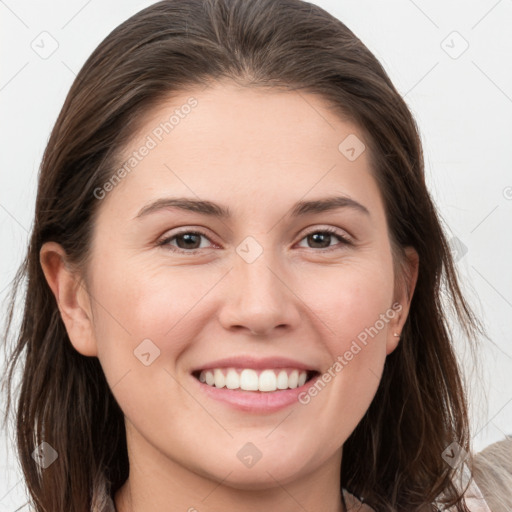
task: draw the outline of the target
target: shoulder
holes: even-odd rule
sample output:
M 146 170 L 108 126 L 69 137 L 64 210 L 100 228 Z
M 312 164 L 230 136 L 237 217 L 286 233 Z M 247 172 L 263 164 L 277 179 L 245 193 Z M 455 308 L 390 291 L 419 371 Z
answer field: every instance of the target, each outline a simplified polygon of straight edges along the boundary
M 507 436 L 506 438 L 490 445 L 474 456 L 472 473 L 475 483 L 479 488 L 477 492 L 482 494 L 491 510 L 512 510 L 512 436 Z
M 471 512 L 492 512 L 488 505 L 474 479 L 469 486 L 464 496 L 466 505 Z M 343 495 L 347 508 L 347 512 L 375 512 L 375 510 L 368 505 L 363 503 L 356 497 L 345 489 L 343 489 Z M 455 508 L 451 508 L 446 512 L 455 512 Z
M 347 507 L 347 512 L 375 512 L 373 508 L 372 508 L 366 504 L 362 503 L 360 500 L 350 493 L 345 489 L 343 489 L 343 497 Z
M 475 480 L 471 480 L 471 481 L 464 495 L 464 500 L 467 507 L 471 512 L 491 512 L 491 510 Z
M 91 512 L 116 512 L 116 508 L 112 497 L 105 487 L 99 489 L 95 489 L 93 496 L 92 504 L 91 508 Z
M 116 507 L 115 507 L 113 499 L 109 496 L 108 495 L 105 501 L 105 505 L 104 508 L 102 512 L 116 512 Z

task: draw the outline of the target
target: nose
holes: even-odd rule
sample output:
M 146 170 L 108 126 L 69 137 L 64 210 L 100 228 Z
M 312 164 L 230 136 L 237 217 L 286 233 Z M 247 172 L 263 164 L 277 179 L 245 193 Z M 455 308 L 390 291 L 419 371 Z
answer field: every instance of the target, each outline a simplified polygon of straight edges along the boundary
M 272 336 L 275 330 L 292 330 L 297 326 L 301 317 L 300 312 L 301 302 L 294 288 L 290 273 L 285 271 L 279 264 L 264 251 L 256 260 L 250 263 L 236 255 L 234 265 L 227 277 L 226 287 L 222 292 L 224 296 L 219 317 L 220 322 L 225 329 L 232 331 L 239 331 L 246 330 L 254 335 L 263 336 Z

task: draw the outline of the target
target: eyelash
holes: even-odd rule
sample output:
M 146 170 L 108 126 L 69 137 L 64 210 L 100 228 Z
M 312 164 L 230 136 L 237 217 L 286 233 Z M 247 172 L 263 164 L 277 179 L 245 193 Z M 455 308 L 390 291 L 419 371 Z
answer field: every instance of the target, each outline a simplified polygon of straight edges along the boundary
M 304 235 L 300 242 L 312 234 L 320 233 L 333 235 L 340 240 L 340 244 L 331 247 L 318 249 L 312 248 L 308 248 L 314 251 L 331 252 L 331 251 L 340 249 L 340 245 L 353 245 L 352 241 L 345 236 L 341 235 L 335 228 L 327 227 L 320 229 L 312 230 Z M 207 235 L 200 231 L 184 230 L 169 237 L 163 239 L 156 244 L 159 246 L 165 247 L 173 252 L 185 254 L 189 254 L 201 250 L 201 248 L 197 248 L 188 250 L 178 248 L 170 245 L 170 242 L 180 236 L 187 234 L 197 235 L 202 236 L 211 241 Z

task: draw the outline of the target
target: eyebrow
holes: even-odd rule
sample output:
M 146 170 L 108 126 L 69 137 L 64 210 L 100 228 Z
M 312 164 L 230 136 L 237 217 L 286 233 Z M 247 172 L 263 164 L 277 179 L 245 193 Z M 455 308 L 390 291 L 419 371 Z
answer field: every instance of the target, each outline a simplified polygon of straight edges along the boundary
M 229 208 L 207 200 L 201 200 L 182 197 L 178 198 L 161 198 L 143 207 L 135 217 L 137 219 L 143 217 L 160 210 L 174 208 L 197 213 L 221 219 L 228 219 L 232 217 L 232 213 Z M 308 214 L 316 214 L 342 208 L 348 208 L 357 211 L 371 217 L 369 210 L 364 206 L 358 202 L 346 196 L 335 196 L 315 200 L 305 201 L 299 201 L 292 206 L 291 213 L 291 217 L 297 217 L 304 216 Z

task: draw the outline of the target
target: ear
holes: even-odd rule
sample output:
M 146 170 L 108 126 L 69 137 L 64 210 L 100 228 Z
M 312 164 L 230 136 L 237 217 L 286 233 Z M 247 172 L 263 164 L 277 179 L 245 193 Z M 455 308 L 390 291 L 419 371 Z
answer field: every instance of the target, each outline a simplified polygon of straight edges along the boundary
M 395 334 L 401 335 L 405 323 L 409 313 L 411 302 L 417 281 L 419 269 L 419 256 L 416 250 L 412 247 L 405 247 L 405 260 L 402 265 L 400 275 L 396 276 L 395 283 L 399 283 L 395 287 L 395 291 L 394 300 L 392 308 L 395 312 L 395 316 L 389 321 L 386 348 L 386 354 L 388 355 L 396 349 L 400 340 L 400 336 L 395 336 Z
M 67 264 L 66 254 L 61 245 L 54 242 L 46 242 L 40 250 L 40 262 L 46 279 L 56 299 L 61 316 L 73 347 L 84 356 L 97 356 L 97 350 L 93 327 L 90 297 L 82 282 Z

